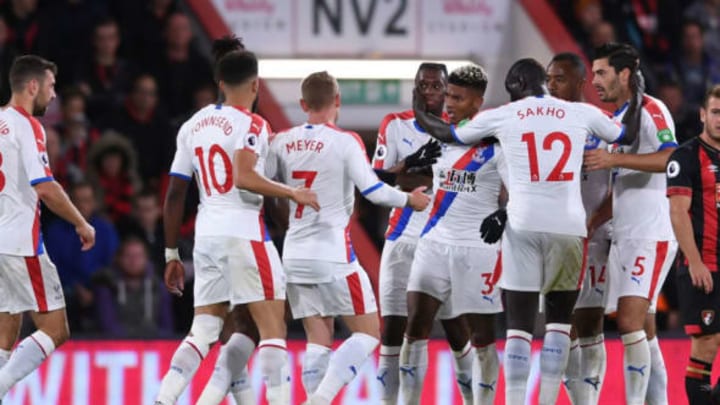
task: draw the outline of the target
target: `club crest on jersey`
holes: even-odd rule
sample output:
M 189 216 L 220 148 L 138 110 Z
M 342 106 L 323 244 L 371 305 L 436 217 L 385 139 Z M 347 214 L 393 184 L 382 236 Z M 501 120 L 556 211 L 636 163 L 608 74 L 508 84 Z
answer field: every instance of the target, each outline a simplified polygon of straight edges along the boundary
M 477 175 L 473 172 L 450 168 L 441 168 L 438 172 L 438 177 L 440 181 L 439 186 L 442 190 L 453 192 L 475 192 L 477 187 L 475 183 Z
M 701 316 L 703 323 L 707 326 L 708 326 L 713 323 L 715 312 L 714 310 L 704 310 L 701 312 Z
M 484 163 L 486 161 L 486 157 L 483 154 L 484 149 L 478 148 L 477 148 L 473 155 L 472 160 L 472 161 L 477 163 L 480 164 Z
M 586 140 L 584 148 L 586 150 L 593 150 L 598 148 L 600 144 L 601 140 L 597 137 L 593 135 L 587 135 Z

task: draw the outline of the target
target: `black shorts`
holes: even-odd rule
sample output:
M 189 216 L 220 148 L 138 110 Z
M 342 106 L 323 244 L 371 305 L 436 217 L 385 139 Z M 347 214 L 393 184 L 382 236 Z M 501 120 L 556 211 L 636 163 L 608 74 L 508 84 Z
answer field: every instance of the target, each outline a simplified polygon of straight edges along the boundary
M 689 273 L 688 267 L 682 263 L 678 268 L 677 282 L 678 296 L 681 314 L 686 334 L 693 336 L 720 333 L 720 272 L 712 272 L 713 282 L 713 289 L 709 294 L 705 294 L 704 290 L 693 286 Z

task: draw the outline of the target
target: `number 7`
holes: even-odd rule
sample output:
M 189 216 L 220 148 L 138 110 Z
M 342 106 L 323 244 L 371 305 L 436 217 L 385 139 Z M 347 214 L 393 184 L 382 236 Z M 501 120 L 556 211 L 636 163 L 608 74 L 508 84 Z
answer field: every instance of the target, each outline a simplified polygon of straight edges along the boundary
M 292 171 L 292 179 L 304 179 L 305 181 L 304 186 L 307 188 L 311 188 L 317 174 L 317 171 Z M 305 205 L 298 204 L 295 213 L 295 218 L 302 218 L 303 212 Z

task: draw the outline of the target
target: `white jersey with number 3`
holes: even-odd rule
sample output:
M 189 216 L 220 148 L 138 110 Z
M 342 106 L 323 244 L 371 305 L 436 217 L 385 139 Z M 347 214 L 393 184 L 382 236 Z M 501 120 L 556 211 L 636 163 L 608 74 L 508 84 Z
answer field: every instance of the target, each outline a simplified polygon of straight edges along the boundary
M 208 105 L 196 113 L 180 128 L 177 139 L 177 149 L 171 168 L 170 175 L 189 180 L 195 175 L 199 190 L 200 204 L 196 221 L 196 236 L 229 236 L 260 241 L 269 239 L 261 214 L 263 199 L 260 195 L 237 189 L 233 182 L 233 155 L 236 150 L 243 149 L 253 151 L 258 157 L 255 169 L 258 173 L 264 173 L 264 162 L 267 155 L 270 127 L 262 117 L 243 108 L 223 105 Z
M 509 193 L 508 218 L 513 229 L 520 230 L 582 236 L 586 235 L 586 215 L 580 192 L 581 169 L 586 138 L 592 134 L 608 142 L 616 142 L 623 134 L 623 127 L 615 123 L 599 109 L 588 104 L 568 102 L 550 96 L 534 97 L 524 98 L 497 108 L 478 113 L 468 124 L 454 130 L 455 137 L 460 143 L 473 144 L 484 138 L 493 136 L 500 140 L 508 170 L 508 181 L 506 185 Z

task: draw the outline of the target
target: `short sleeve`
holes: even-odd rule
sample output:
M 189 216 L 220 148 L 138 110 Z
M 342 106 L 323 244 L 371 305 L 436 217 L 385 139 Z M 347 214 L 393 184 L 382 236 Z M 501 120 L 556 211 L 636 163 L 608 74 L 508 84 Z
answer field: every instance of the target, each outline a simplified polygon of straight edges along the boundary
M 666 166 L 667 194 L 669 196 L 677 195 L 692 196 L 693 183 L 693 179 L 698 178 L 698 160 L 692 149 L 685 147 L 674 150 L 670 157 Z
M 45 132 L 41 124 L 34 117 L 28 117 L 27 120 L 20 125 L 21 132 L 17 134 L 21 149 L 21 156 L 25 172 L 32 186 L 40 183 L 53 180 L 53 176 L 50 168 L 48 155 L 46 148 L 46 137 Z M 28 130 L 33 133 L 31 137 L 28 133 L 24 133 Z
M 610 144 L 620 142 L 625 135 L 625 127 L 620 123 L 615 121 L 604 112 L 597 107 L 587 104 L 582 104 L 583 108 L 580 113 L 586 117 L 589 134 L 590 134 L 605 141 Z
M 176 142 L 176 149 L 170 170 L 170 176 L 178 177 L 189 182 L 192 178 L 193 172 L 193 154 L 189 147 L 186 145 L 185 126 L 184 126 L 179 130 Z
M 466 145 L 473 145 L 479 143 L 482 139 L 495 136 L 499 136 L 499 132 L 505 115 L 505 110 L 503 107 L 483 111 L 475 115 L 471 120 L 460 127 L 450 126 L 456 142 Z
M 247 150 L 259 154 L 262 148 L 261 145 L 263 136 L 269 138 L 269 131 L 268 126 L 263 118 L 258 115 L 254 114 L 251 117 L 251 121 L 248 129 L 246 133 L 239 137 L 235 146 L 235 150 Z
M 375 152 L 373 156 L 372 167 L 377 170 L 385 170 L 389 169 L 398 163 L 398 153 L 396 145 L 398 122 L 397 118 L 395 114 L 389 114 L 383 119 L 378 132 Z
M 649 120 L 643 123 L 643 131 L 641 135 L 641 142 L 650 142 L 654 150 L 659 151 L 668 148 L 678 146 L 675 136 L 675 128 L 674 123 L 667 110 L 660 105 L 657 101 L 651 99 L 644 104 L 644 119 Z

